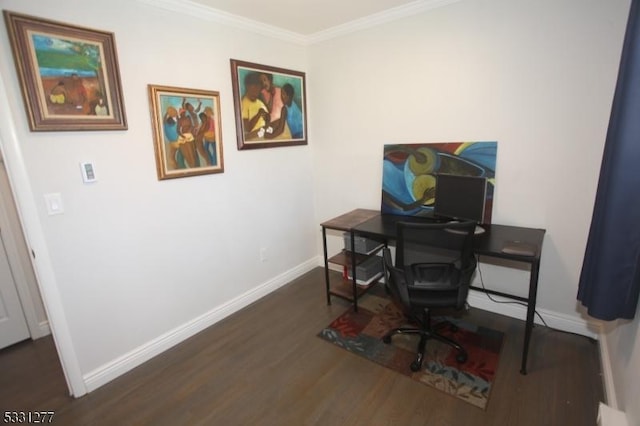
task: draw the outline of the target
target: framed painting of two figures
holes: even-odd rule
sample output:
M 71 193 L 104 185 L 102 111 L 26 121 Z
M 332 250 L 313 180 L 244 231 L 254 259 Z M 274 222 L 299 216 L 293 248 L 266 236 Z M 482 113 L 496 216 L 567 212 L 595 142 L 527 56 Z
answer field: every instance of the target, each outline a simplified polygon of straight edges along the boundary
M 242 150 L 246 149 L 265 148 L 307 144 L 306 93 L 305 74 L 301 72 L 243 61 L 231 59 L 231 69 L 238 149 Z

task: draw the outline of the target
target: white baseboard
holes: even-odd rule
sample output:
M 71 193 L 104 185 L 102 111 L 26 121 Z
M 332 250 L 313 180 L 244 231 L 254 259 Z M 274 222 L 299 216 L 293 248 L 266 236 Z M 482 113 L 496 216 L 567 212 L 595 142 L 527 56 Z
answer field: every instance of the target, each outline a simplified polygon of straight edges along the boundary
M 52 333 L 51 332 L 48 319 L 43 321 L 39 322 L 37 327 L 38 331 L 38 336 L 33 338 L 38 338 L 50 335 Z
M 605 401 L 607 405 L 613 409 L 618 409 L 618 403 L 614 383 L 613 372 L 611 366 L 612 364 L 610 356 L 607 336 L 602 327 L 599 336 L 599 345 L 602 374 L 602 378 L 605 392 Z
M 311 270 L 317 266 L 317 259 L 313 258 L 283 273 L 247 292 L 178 327 L 92 371 L 82 376 L 88 393 L 92 391 L 149 360 L 159 354 L 182 342 L 192 336 L 263 297 Z
M 571 316 L 539 308 L 535 309 L 544 319 L 546 325 L 552 328 L 589 337 L 594 339 L 598 339 L 599 325 L 589 322 L 580 318 Z M 493 300 L 501 302 L 514 302 L 513 300 L 491 295 L 492 301 L 487 294 L 481 291 L 471 290 L 468 297 L 468 303 L 473 307 L 504 315 L 525 321 L 526 317 L 527 308 L 523 305 L 515 303 L 498 303 Z M 541 319 L 536 315 L 533 320 L 537 324 L 544 325 Z
M 608 406 L 600 402 L 598 411 L 597 424 L 599 426 L 629 426 L 625 413 Z

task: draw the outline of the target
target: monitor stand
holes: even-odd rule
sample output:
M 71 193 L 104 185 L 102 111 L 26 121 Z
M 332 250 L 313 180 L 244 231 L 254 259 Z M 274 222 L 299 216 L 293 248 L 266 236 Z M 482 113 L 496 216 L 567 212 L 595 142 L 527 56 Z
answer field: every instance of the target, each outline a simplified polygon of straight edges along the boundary
M 482 227 L 478 225 L 477 224 L 474 231 L 474 235 L 479 235 L 484 233 L 487 231 Z M 459 230 L 447 229 L 450 232 L 455 233 L 464 234 L 465 232 Z M 446 223 L 458 223 L 461 221 L 457 220 L 451 220 Z

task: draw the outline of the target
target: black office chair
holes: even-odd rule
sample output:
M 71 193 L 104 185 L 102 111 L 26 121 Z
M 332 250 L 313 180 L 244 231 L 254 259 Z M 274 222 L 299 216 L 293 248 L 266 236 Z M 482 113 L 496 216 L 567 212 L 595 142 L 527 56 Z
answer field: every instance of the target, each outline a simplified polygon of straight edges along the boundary
M 467 362 L 466 350 L 456 342 L 440 334 L 436 330 L 443 324 L 433 327 L 431 323 L 431 308 L 450 308 L 461 309 L 465 307 L 471 279 L 476 267 L 476 261 L 473 251 L 473 240 L 476 223 L 471 221 L 442 223 L 417 223 L 401 222 L 397 224 L 397 237 L 395 267 L 391 261 L 390 249 L 385 248 L 383 253 L 385 269 L 386 287 L 396 303 L 400 304 L 408 318 L 417 324 L 418 328 L 402 327 L 391 330 L 383 338 L 384 343 L 390 343 L 394 334 L 416 334 L 420 336 L 417 357 L 410 365 L 411 371 L 419 371 L 422 366 L 427 339 L 435 339 L 454 347 L 458 352 L 456 360 L 461 363 Z

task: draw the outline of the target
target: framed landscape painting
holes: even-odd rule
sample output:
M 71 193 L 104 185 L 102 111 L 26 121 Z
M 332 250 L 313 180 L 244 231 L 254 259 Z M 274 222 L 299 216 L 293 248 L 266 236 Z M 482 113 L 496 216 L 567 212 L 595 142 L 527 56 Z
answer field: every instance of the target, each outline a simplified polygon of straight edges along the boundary
M 224 172 L 219 92 L 154 85 L 148 85 L 150 109 L 154 135 L 154 146 L 158 176 L 159 180 Z
M 231 59 L 231 67 L 238 149 L 248 149 L 277 147 L 307 144 L 306 94 L 305 73 Z
M 117 130 L 127 129 L 114 37 L 113 33 L 85 28 L 5 11 L 4 16 L 28 117 L 30 129 L 36 131 Z

